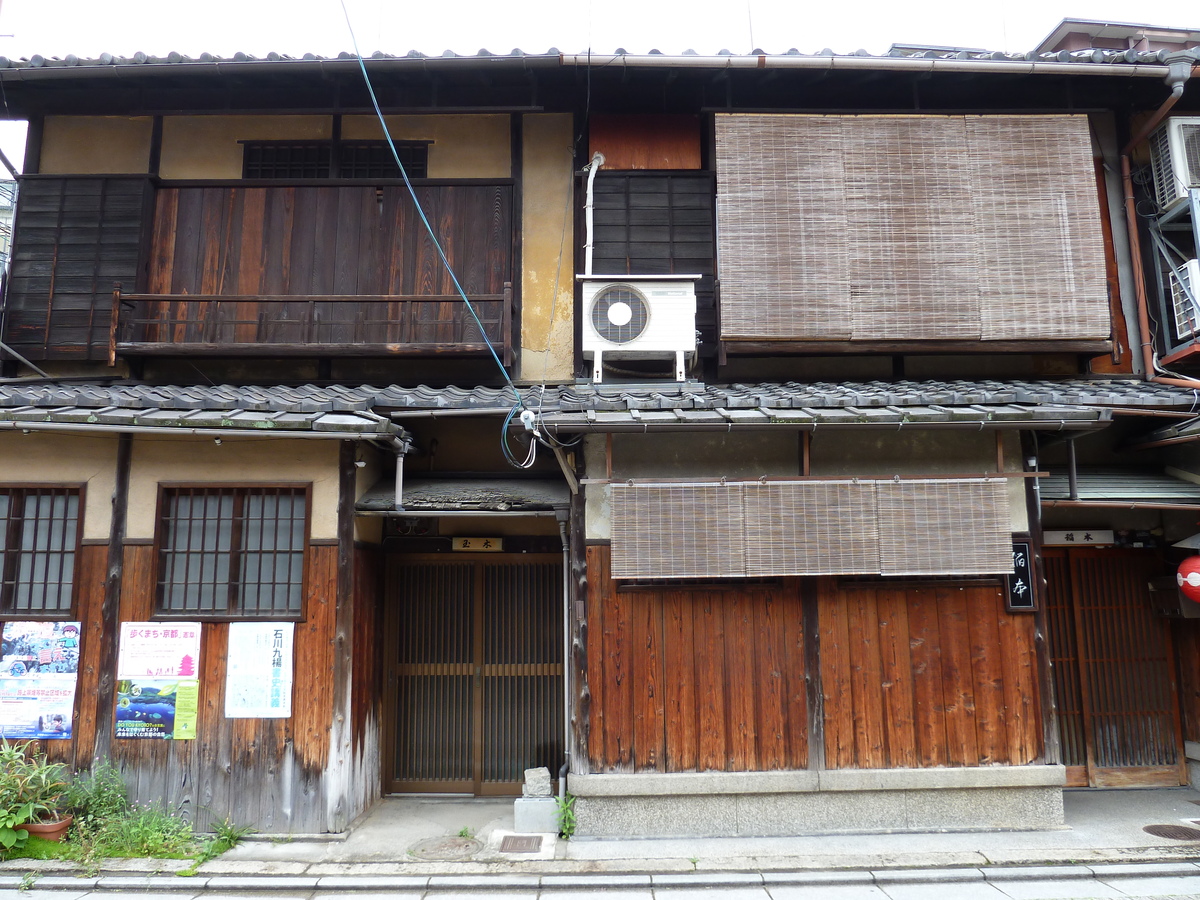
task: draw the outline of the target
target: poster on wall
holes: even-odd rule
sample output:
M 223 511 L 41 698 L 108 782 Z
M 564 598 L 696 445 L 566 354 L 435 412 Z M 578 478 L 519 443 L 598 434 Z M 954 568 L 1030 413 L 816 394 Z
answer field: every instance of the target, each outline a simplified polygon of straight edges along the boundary
M 183 740 L 196 738 L 199 688 L 198 675 L 201 627 L 199 623 L 126 622 L 121 624 L 117 677 L 117 704 L 113 734 L 118 738 Z
M 246 623 L 230 623 L 229 630 L 225 700 L 225 716 L 229 718 L 287 718 L 291 716 L 294 623 Z
M 35 622 L 11 621 L 4 623 L 0 635 L 0 736 L 10 739 L 70 739 L 73 728 L 74 700 L 78 670 L 80 622 Z
M 195 738 L 198 707 L 198 681 L 194 679 L 119 679 L 117 686 L 117 707 L 115 721 L 115 737 L 185 740 Z

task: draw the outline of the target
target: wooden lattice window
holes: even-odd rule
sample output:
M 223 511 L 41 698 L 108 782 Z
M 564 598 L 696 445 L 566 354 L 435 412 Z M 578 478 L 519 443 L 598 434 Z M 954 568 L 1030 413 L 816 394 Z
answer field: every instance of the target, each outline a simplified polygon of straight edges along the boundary
M 12 618 L 66 618 L 72 610 L 79 536 L 80 490 L 76 488 L 52 487 L 0 488 L 0 615 Z
M 163 489 L 159 505 L 158 571 L 157 592 L 160 616 L 229 618 L 298 619 L 302 616 L 303 574 L 307 528 L 308 489 L 293 487 L 172 487 Z

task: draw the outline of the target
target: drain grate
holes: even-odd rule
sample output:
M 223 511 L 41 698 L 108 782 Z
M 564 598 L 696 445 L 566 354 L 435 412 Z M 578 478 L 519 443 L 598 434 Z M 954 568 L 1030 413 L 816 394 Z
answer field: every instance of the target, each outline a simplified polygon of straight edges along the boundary
M 409 851 L 412 856 L 419 859 L 434 861 L 464 859 L 468 858 L 480 850 L 482 846 L 480 842 L 471 838 L 455 836 L 446 836 L 421 840 L 412 846 Z
M 1173 840 L 1188 841 L 1195 841 L 1200 840 L 1200 829 L 1181 825 L 1167 824 L 1144 826 L 1143 831 L 1154 836 Z
M 535 853 L 540 851 L 543 838 L 537 835 L 507 835 L 502 840 L 500 847 L 500 852 L 519 853 Z

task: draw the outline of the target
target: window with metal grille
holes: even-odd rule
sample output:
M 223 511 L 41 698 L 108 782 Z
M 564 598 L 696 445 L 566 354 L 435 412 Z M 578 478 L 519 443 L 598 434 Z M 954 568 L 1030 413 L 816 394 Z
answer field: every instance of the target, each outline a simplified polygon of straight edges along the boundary
M 324 178 L 332 177 L 332 145 L 326 141 L 308 142 L 285 141 L 281 142 L 246 142 L 244 146 L 243 178 L 285 179 Z
M 385 141 L 243 141 L 243 177 L 249 179 L 359 179 L 376 178 L 397 179 L 401 177 L 390 147 Z M 427 178 L 428 141 L 396 141 L 396 152 L 410 178 Z
M 401 174 L 388 144 L 382 141 L 369 141 L 353 142 L 347 141 L 339 144 L 338 160 L 339 178 L 400 178 Z M 410 178 L 427 178 L 428 160 L 428 142 L 407 142 L 395 141 L 396 153 Z
M 307 489 L 287 487 L 255 488 L 164 488 L 160 504 L 158 572 L 158 614 L 183 617 L 299 619 L 302 614 L 304 549 L 307 529 Z
M 7 617 L 64 618 L 71 614 L 79 533 L 80 489 L 57 488 L 0 488 L 0 614 Z

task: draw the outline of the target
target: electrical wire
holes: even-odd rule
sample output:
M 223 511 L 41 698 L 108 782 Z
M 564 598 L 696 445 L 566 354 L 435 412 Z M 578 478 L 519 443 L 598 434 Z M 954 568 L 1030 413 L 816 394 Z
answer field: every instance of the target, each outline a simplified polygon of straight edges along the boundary
M 531 439 L 529 451 L 524 460 L 518 459 L 509 447 L 508 428 L 515 415 L 526 411 L 525 402 L 501 361 L 487 334 L 486 330 L 473 305 L 466 296 L 437 236 L 422 207 L 405 167 L 400 158 L 390 133 L 360 51 L 349 13 L 344 0 L 339 0 L 347 26 L 356 58 L 374 110 L 387 144 L 416 210 L 453 285 L 478 327 L 480 334 L 505 382 L 515 395 L 516 403 L 505 420 L 501 434 L 501 449 L 508 463 L 520 468 L 530 468 L 536 459 L 536 441 Z M 536 419 L 527 420 L 522 415 L 522 424 L 537 439 L 541 439 L 536 427 Z

